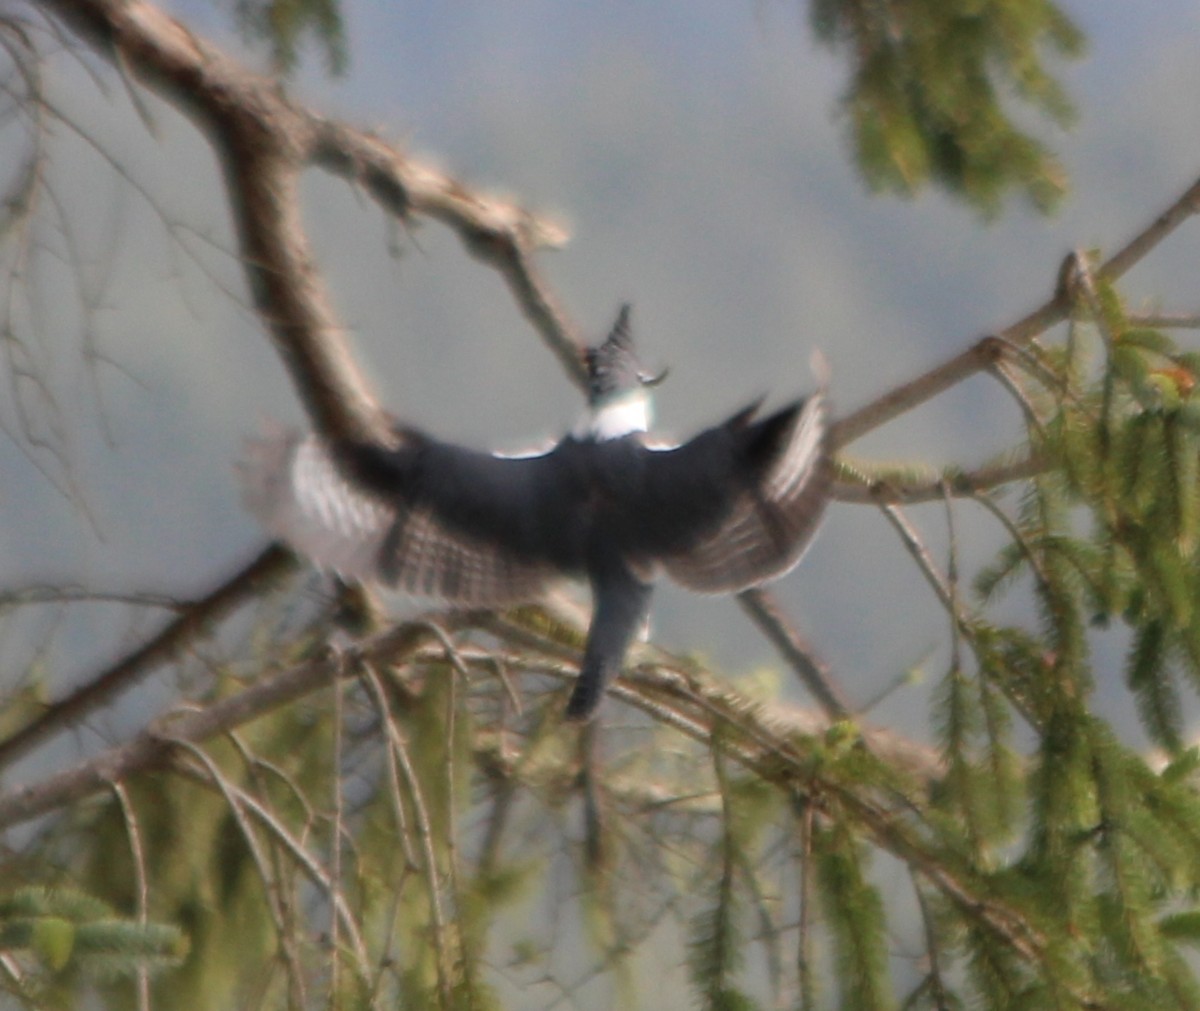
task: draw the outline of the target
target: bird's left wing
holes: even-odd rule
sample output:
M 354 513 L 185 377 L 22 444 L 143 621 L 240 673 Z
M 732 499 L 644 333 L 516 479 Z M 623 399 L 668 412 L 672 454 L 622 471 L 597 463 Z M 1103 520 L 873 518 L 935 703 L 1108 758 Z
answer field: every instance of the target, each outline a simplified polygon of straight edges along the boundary
M 650 453 L 648 463 L 653 496 L 676 507 L 658 511 L 676 516 L 677 533 L 668 551 L 656 558 L 669 576 L 683 587 L 703 593 L 735 592 L 784 575 L 797 563 L 812 538 L 829 496 L 834 471 L 827 449 L 828 406 L 823 388 L 807 399 L 763 419 L 756 419 L 754 406 L 674 449 Z
M 319 565 L 352 579 L 382 582 L 414 594 L 472 606 L 492 606 L 537 599 L 555 579 L 561 567 L 540 536 L 539 491 L 554 487 L 555 468 L 548 455 L 510 460 L 441 443 L 416 432 L 401 433 L 399 446 L 391 449 L 364 443 L 328 444 L 314 435 L 277 431 L 250 442 L 239 466 L 245 503 L 268 530 Z

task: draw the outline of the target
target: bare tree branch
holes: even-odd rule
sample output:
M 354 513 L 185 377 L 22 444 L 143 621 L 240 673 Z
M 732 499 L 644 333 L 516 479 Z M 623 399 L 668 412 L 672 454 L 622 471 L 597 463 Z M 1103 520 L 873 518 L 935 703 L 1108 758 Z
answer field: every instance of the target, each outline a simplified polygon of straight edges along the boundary
M 197 742 L 228 731 L 313 692 L 337 677 L 353 675 L 362 663 L 376 668 L 415 659 L 427 642 L 437 641 L 430 619 L 409 621 L 375 636 L 351 650 L 310 659 L 274 675 L 261 678 L 241 692 L 197 710 L 167 715 L 127 743 L 32 784 L 17 787 L 0 794 L 0 829 L 49 813 L 168 760 L 172 740 Z M 698 739 L 703 739 L 705 724 L 714 711 L 751 720 L 754 735 L 767 747 L 793 734 L 820 735 L 828 725 L 827 719 L 794 707 L 776 706 L 750 717 L 756 707 L 744 696 L 715 677 L 694 669 L 687 671 L 665 664 L 646 664 L 631 670 L 610 688 L 613 695 Z M 873 753 L 923 781 L 941 776 L 937 754 L 885 730 L 864 725 L 860 732 Z M 485 612 L 457 612 L 437 614 L 436 626 L 445 632 L 477 627 L 502 636 L 505 627 Z M 569 680 L 577 675 L 575 669 L 512 660 L 509 668 Z M 489 671 L 495 665 L 495 656 L 483 655 L 477 661 Z M 704 717 L 691 712 L 698 704 Z M 439 647 L 431 656 L 445 657 Z
M 300 218 L 299 181 L 314 166 L 361 186 L 386 213 L 406 222 L 426 216 L 453 230 L 470 254 L 502 274 L 518 305 L 576 383 L 583 375 L 578 333 L 537 268 L 536 250 L 563 242 L 561 231 L 510 202 L 481 196 L 370 134 L 322 117 L 286 96 L 272 80 L 250 73 L 145 0 L 33 0 L 92 43 L 127 81 L 146 84 L 200 124 L 221 163 L 252 301 L 316 427 L 325 434 L 387 439 L 387 422 L 345 339 Z M 508 671 L 568 680 L 577 676 L 578 653 L 502 618 L 455 613 L 399 626 L 341 654 L 312 658 L 202 708 L 169 715 L 124 744 L 41 781 L 0 794 L 0 828 L 48 814 L 145 771 L 174 763 L 188 774 L 211 780 L 237 817 L 269 891 L 280 879 L 256 844 L 263 833 L 287 850 L 331 901 L 353 947 L 359 976 L 369 979 L 366 950 L 342 886 L 339 857 L 328 875 L 304 843 L 269 807 L 228 780 L 197 744 L 362 671 L 392 747 L 387 753 L 401 835 L 428 881 L 442 1003 L 451 1002 L 459 899 L 453 809 L 447 817 L 449 871 L 438 867 L 433 812 L 384 689 L 420 695 L 427 654 L 446 659 L 466 684 L 482 671 Z M 720 780 L 725 760 L 738 763 L 803 809 L 806 835 L 817 817 L 844 820 L 872 845 L 893 855 L 958 910 L 966 924 L 1002 939 L 1013 956 L 1052 978 L 1060 958 L 1046 922 L 996 887 L 995 868 L 955 854 L 925 794 L 945 772 L 938 754 L 903 740 L 866 727 L 851 745 L 871 775 L 858 779 L 827 727 L 850 712 L 843 698 L 768 595 L 755 589 L 739 600 L 816 696 L 822 712 L 761 705 L 699 671 L 663 660 L 634 668 L 613 686 L 613 694 L 659 723 L 711 749 Z M 1066 318 L 1093 289 L 1085 260 L 1075 255 L 1076 284 L 1069 269 L 1049 301 L 996 336 L 989 336 L 839 421 L 831 439 L 837 448 L 984 369 L 995 369 L 1037 424 L 1029 399 L 1000 365 L 1017 360 L 1042 383 L 1054 379 L 1026 349 L 1036 336 Z M 271 547 L 244 570 L 178 615 L 153 639 L 0 744 L 0 767 L 108 701 L 287 568 L 287 553 Z M 950 573 L 944 578 L 896 503 L 968 494 L 1038 473 L 1047 463 L 1032 452 L 1020 461 L 924 480 L 866 480 L 860 492 L 847 482 L 838 491 L 844 501 L 876 501 L 898 531 L 957 627 L 967 624 L 958 595 L 953 537 Z M 1200 181 L 1097 271 L 1094 280 L 1112 282 L 1200 208 Z M 495 650 L 460 649 L 443 629 L 485 629 L 501 643 Z M 487 682 L 475 699 L 503 725 L 508 711 L 498 685 Z M 1067 977 L 1060 988 L 1081 1006 L 1101 1007 L 1083 984 Z M 807 933 L 810 840 L 805 840 L 802 935 Z M 559 732 L 543 703 L 524 722 Z M 764 915 L 771 965 L 783 964 L 770 945 L 780 926 Z M 451 690 L 445 736 L 454 741 L 457 696 Z M 292 915 L 280 898 L 276 919 L 282 936 Z M 486 747 L 507 739 L 489 726 L 478 738 Z M 291 956 L 296 999 L 303 1003 L 298 956 Z M 733 842 L 734 818 L 724 789 L 726 838 Z M 342 842 L 341 808 L 334 819 L 334 853 Z M 804 946 L 801 985 L 813 981 Z M 724 870 L 731 885 L 735 866 L 730 845 Z M 149 122 L 149 112 L 131 88 L 136 110 Z M 123 793 L 117 793 L 132 829 L 137 828 Z M 452 806 L 455 769 L 445 769 Z M 399 688 L 375 675 L 386 666 Z M 753 878 L 748 859 L 738 871 Z M 754 899 L 766 902 L 752 879 Z
M 186 608 L 139 648 L 102 671 L 65 698 L 55 703 L 33 721 L 0 742 L 0 768 L 7 766 L 62 729 L 78 723 L 101 706 L 110 702 L 120 693 L 136 684 L 151 671 L 179 655 L 194 639 L 243 603 L 259 594 L 294 566 L 294 558 L 285 548 L 272 545 L 205 596 Z
M 796 629 L 788 623 L 774 597 L 762 588 L 755 588 L 738 594 L 738 602 L 797 674 L 828 717 L 832 720 L 848 718 L 850 710 L 839 688 Z
M 831 443 L 835 448 L 844 446 L 990 365 L 998 352 L 991 336 L 979 340 L 963 351 L 923 374 L 900 385 L 839 420 L 831 431 Z M 1107 260 L 1096 273 L 1101 280 L 1112 282 L 1124 275 L 1178 227 L 1200 210 L 1200 180 L 1197 180 L 1159 216 Z M 1067 317 L 1072 307 L 1071 285 L 1059 284 L 1051 299 L 996 335 L 1002 341 L 1021 347 Z M 1067 258 L 1073 262 L 1076 256 L 1073 252 Z
M 200 124 L 221 159 L 251 293 L 316 427 L 326 433 L 386 438 L 386 426 L 371 389 L 349 351 L 315 265 L 299 215 L 298 177 L 309 161 L 360 181 L 393 214 L 423 213 L 452 225 L 473 252 L 500 268 L 526 313 L 577 382 L 582 378 L 582 364 L 573 329 L 532 266 L 531 253 L 538 244 L 561 244 L 562 232 L 507 203 L 479 198 L 441 173 L 410 160 L 378 138 L 320 117 L 284 96 L 271 79 L 252 74 L 158 8 L 142 0 L 40 0 L 44 5 Z
M 170 756 L 173 741 L 198 742 L 241 725 L 323 687 L 347 668 L 338 654 L 311 659 L 278 674 L 262 678 L 243 691 L 203 709 L 163 716 L 163 728 L 153 725 L 128 742 L 31 785 L 19 786 L 0 795 L 0 828 L 30 820 L 95 793 L 135 773 L 160 765 Z M 371 662 L 395 662 L 410 654 L 430 634 L 425 623 L 403 624 L 370 640 L 357 653 Z
M 557 247 L 566 243 L 566 232 L 548 219 L 537 217 L 513 203 L 481 195 L 435 169 L 407 157 L 381 139 L 332 120 L 314 116 L 310 119 L 316 139 L 312 160 L 332 172 L 361 184 L 386 211 L 403 220 L 411 215 L 425 215 L 453 229 L 473 255 L 499 271 L 508 284 L 520 308 L 578 386 L 585 380 L 581 344 L 578 332 L 542 278 L 532 258 L 537 247 Z

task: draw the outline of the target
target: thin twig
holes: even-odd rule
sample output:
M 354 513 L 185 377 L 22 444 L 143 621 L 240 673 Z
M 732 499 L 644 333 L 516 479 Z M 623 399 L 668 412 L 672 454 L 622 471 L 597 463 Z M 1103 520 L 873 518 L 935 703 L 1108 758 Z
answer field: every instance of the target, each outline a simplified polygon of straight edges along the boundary
M 122 604 L 137 607 L 156 608 L 180 613 L 195 604 L 163 594 L 148 592 L 125 592 L 113 590 L 95 590 L 73 585 L 33 585 L 0 591 L 0 610 L 20 607 L 79 603 Z
M 229 780 L 205 751 L 188 741 L 177 741 L 179 747 L 191 754 L 203 769 L 205 774 L 197 777 L 216 787 L 223 797 L 236 823 L 259 876 L 287 970 L 289 1000 L 299 1008 L 305 1005 L 305 985 L 301 960 L 287 923 L 282 895 L 282 883 L 277 875 L 272 873 L 269 860 L 256 833 L 250 824 L 241 801 L 241 792 Z
M 935 1007 L 938 1011 L 947 1011 L 951 1007 L 942 974 L 938 929 L 919 877 L 916 873 L 911 873 L 910 878 L 919 907 L 925 939 L 925 948 L 929 966 L 928 980 Z
M 123 783 L 112 783 L 112 789 L 118 801 L 126 829 L 134 872 L 136 921 L 143 928 L 148 921 L 148 888 L 144 850 L 137 816 Z M 137 972 L 136 988 L 139 1011 L 150 1011 L 149 969 L 143 964 L 139 964 Z
M 332 686 L 333 700 L 333 726 L 331 786 L 333 794 L 333 820 L 330 845 L 330 879 L 335 889 L 342 890 L 342 837 L 344 818 L 344 800 L 342 776 L 342 746 L 344 715 L 344 681 L 339 677 Z M 331 953 L 329 995 L 329 1005 L 332 1009 L 338 1006 L 340 990 L 340 919 L 331 909 L 330 922 Z
M 900 536 L 903 545 L 917 563 L 918 567 L 940 601 L 954 619 L 958 620 L 953 595 L 945 577 L 940 573 L 935 562 L 916 531 L 897 507 L 889 503 L 881 502 L 879 508 Z
M 1028 540 L 1012 519 L 988 495 L 977 493 L 972 496 L 973 500 L 986 510 L 1001 523 L 1013 541 L 1020 548 L 1031 568 L 1036 579 L 1043 589 L 1048 589 L 1050 584 L 1041 564 Z
M 1134 313 L 1127 316 L 1127 322 L 1133 326 L 1156 329 L 1200 329 L 1200 314 L 1192 313 Z
M 799 913 L 797 959 L 797 971 L 800 994 L 800 1011 L 815 1011 L 816 997 L 812 961 L 812 938 L 811 933 L 813 892 L 812 847 L 814 811 L 813 806 L 803 795 L 797 795 L 796 799 L 799 840 L 798 854 L 799 868 Z
M 253 816 L 272 838 L 279 842 L 306 878 L 326 895 L 340 919 L 354 955 L 357 973 L 364 989 L 370 988 L 370 965 L 366 945 L 352 910 L 343 892 L 308 851 L 278 817 L 258 800 L 225 777 L 203 750 L 189 741 L 177 739 L 173 742 L 196 757 L 204 768 L 203 773 L 179 762 L 174 763 L 176 770 L 220 790 L 230 804 L 232 813 L 243 811 Z M 247 839 L 256 838 L 252 833 Z
M 401 849 L 408 867 L 419 868 L 421 863 L 412 845 L 412 832 L 403 799 L 400 770 L 395 751 L 389 746 L 384 749 L 386 766 L 388 772 L 389 794 L 396 823 L 396 827 Z M 378 681 L 378 676 L 371 667 L 363 661 L 363 679 L 369 676 L 373 679 L 367 682 L 368 691 L 372 691 L 372 685 Z M 387 726 L 389 718 L 387 708 L 380 709 L 378 702 L 376 706 L 381 728 Z
M 1036 431 L 1042 442 L 1046 442 L 1046 430 L 1026 392 L 1022 388 L 1003 361 L 996 361 L 988 371 L 1010 394 L 1018 404 L 1022 411 L 1029 426 Z
M 0 794 L 0 829 L 19 824 L 104 790 L 112 783 L 144 770 L 162 765 L 168 760 L 174 741 L 180 739 L 197 742 L 230 730 L 326 686 L 342 671 L 342 663 L 326 656 L 310 659 L 273 676 L 262 677 L 241 692 L 222 699 L 205 708 L 176 715 L 158 725 L 152 725 L 126 743 L 31 784 L 14 786 Z M 367 641 L 356 654 L 371 662 L 396 662 L 417 648 L 428 634 L 425 628 L 401 625 Z
M 944 501 L 948 542 L 946 583 L 949 592 L 951 649 L 951 666 L 956 675 L 961 669 L 961 623 L 959 619 L 958 550 L 952 503 L 947 484 Z
M 1024 371 L 1040 381 L 1045 387 L 1058 395 L 1059 403 L 1064 399 L 1068 400 L 1087 417 L 1095 418 L 1094 411 L 1072 390 L 1068 379 L 1058 374 L 1031 351 L 1031 349 L 1041 350 L 1035 341 L 1025 346 L 1016 345 L 999 337 L 992 338 L 1003 353 L 996 366 L 1008 361 L 1015 363 Z
M 584 821 L 584 850 L 588 869 L 596 873 L 603 867 L 607 856 L 605 842 L 604 819 L 604 806 L 602 801 L 599 751 L 600 735 L 597 729 L 598 721 L 592 720 L 580 727 L 577 740 L 580 771 L 579 775 Z
M 1074 262 L 1072 274 L 1073 288 L 1082 295 L 1092 322 L 1100 333 L 1110 354 L 1115 345 L 1119 335 L 1113 332 L 1102 306 L 1096 278 L 1088 256 L 1084 250 L 1077 250 L 1074 255 Z

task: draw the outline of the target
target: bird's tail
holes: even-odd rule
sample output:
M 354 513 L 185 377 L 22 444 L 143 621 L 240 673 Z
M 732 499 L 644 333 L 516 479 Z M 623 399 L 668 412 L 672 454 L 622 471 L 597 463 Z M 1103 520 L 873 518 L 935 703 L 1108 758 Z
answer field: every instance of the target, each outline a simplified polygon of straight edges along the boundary
M 567 719 L 582 722 L 593 716 L 608 685 L 621 669 L 631 640 L 646 619 L 649 609 L 652 586 L 639 580 L 621 565 L 593 578 L 594 611 L 577 683 L 568 703 L 565 714 Z

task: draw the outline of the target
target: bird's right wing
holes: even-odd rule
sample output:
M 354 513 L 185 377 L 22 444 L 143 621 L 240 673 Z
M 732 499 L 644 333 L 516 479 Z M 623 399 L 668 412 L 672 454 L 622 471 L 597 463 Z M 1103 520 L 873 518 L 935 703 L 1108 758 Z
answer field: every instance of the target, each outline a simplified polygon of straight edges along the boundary
M 329 445 L 315 435 L 278 431 L 249 442 L 239 467 L 245 503 L 269 531 L 320 566 L 352 579 L 383 582 L 410 593 L 469 606 L 493 606 L 537 599 L 559 573 L 536 538 L 538 479 L 554 473 L 547 456 L 507 459 L 462 449 L 409 433 L 395 450 L 358 442 Z

